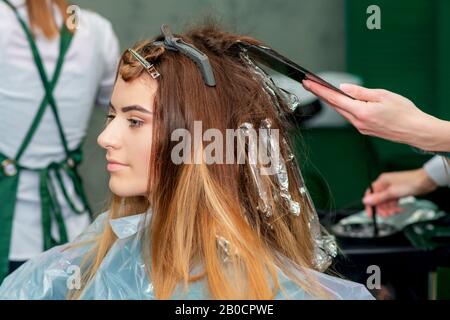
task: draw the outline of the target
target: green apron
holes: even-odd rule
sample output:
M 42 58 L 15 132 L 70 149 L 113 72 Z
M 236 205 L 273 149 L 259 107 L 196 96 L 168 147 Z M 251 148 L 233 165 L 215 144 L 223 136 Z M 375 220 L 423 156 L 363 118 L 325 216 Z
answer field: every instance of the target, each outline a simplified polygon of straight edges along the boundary
M 74 150 L 69 150 L 58 113 L 58 109 L 53 95 L 53 91 L 57 83 L 65 57 L 72 39 L 72 34 L 63 23 L 60 33 L 60 51 L 52 80 L 48 80 L 40 55 L 30 30 L 18 13 L 16 8 L 7 0 L 2 0 L 13 9 L 25 33 L 30 45 L 35 63 L 45 90 L 45 95 L 36 114 L 31 126 L 26 135 L 15 157 L 11 159 L 0 152 L 0 284 L 8 273 L 9 261 L 9 255 L 13 218 L 17 199 L 16 195 L 18 188 L 20 171 L 25 170 L 38 172 L 40 177 L 41 214 L 43 233 L 43 251 L 47 250 L 54 246 L 68 241 L 67 233 L 60 205 L 56 196 L 55 187 L 49 173 L 53 172 L 66 201 L 73 212 L 77 214 L 81 214 L 87 211 L 92 216 L 82 185 L 82 181 L 77 169 L 82 159 L 81 145 Z M 56 121 L 59 134 L 67 157 L 63 162 L 49 164 L 46 168 L 32 169 L 20 166 L 20 160 L 31 140 L 43 116 L 48 105 L 49 105 Z M 81 210 L 77 208 L 66 192 L 60 170 L 64 170 L 73 183 L 76 194 L 84 205 Z M 52 222 L 58 226 L 59 240 L 54 239 L 51 233 Z

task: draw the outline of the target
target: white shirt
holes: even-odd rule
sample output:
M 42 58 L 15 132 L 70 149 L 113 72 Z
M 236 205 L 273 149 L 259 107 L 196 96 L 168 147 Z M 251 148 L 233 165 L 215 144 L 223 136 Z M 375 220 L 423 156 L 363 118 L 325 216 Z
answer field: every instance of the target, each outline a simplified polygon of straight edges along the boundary
M 439 186 L 443 187 L 447 186 L 450 187 L 450 166 L 447 159 L 442 156 L 435 156 L 425 163 L 424 168 L 430 178 Z
M 82 10 L 80 16 L 80 27 L 76 32 L 66 56 L 58 83 L 53 92 L 58 108 L 63 128 L 70 150 L 75 149 L 83 140 L 94 104 L 107 106 L 115 79 L 119 50 L 118 40 L 109 21 L 94 12 Z M 0 152 L 11 158 L 15 156 L 28 130 L 44 96 L 44 89 L 34 62 L 29 44 L 13 10 L 0 0 Z M 43 249 L 38 173 L 21 171 L 13 225 L 9 260 L 27 260 L 39 254 Z M 60 161 L 66 158 L 51 108 L 48 106 L 42 120 L 20 162 L 22 166 L 33 168 L 42 168 L 55 161 Z M 36 43 L 40 53 L 49 79 L 51 79 L 59 53 L 59 36 L 50 40 L 46 39 L 40 32 L 36 34 Z M 69 208 L 61 192 L 57 191 L 70 241 L 89 225 L 88 214 L 75 215 Z M 24 0 L 10 0 L 19 10 L 20 15 L 28 22 L 27 14 Z M 68 194 L 71 199 L 76 198 L 72 183 L 66 175 L 62 172 Z M 55 6 L 54 10 L 58 25 L 62 26 L 62 18 Z M 56 237 L 57 229 L 55 224 L 52 228 Z M 76 201 L 79 208 L 82 202 Z

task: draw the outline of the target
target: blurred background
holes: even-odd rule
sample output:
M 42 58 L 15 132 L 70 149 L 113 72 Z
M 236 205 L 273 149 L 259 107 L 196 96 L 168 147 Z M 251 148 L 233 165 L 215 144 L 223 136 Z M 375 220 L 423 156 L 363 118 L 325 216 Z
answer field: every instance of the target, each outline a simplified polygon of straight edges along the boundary
M 120 1 L 98 0 L 77 0 L 74 4 L 96 11 L 110 20 L 118 36 L 123 50 L 138 40 L 155 36 L 163 22 L 169 24 L 175 32 L 201 21 L 203 17 L 212 16 L 231 31 L 250 35 L 263 41 L 309 70 L 323 74 L 324 78 L 337 84 L 347 79 L 371 88 L 383 88 L 406 96 L 426 112 L 446 120 L 450 119 L 450 0 L 413 0 L 403 1 L 381 0 L 213 0 L 165 1 L 139 0 Z M 382 172 L 420 168 L 431 156 L 417 152 L 410 147 L 361 135 L 323 105 L 309 118 L 304 116 L 299 123 L 300 128 L 292 131 L 298 159 L 314 202 L 325 222 L 332 224 L 341 217 L 362 209 L 361 199 L 367 187 Z M 347 239 L 342 244 L 347 264 L 354 266 L 356 270 L 339 270 L 344 274 L 357 280 L 357 273 L 362 273 L 369 264 L 383 265 L 389 277 L 385 285 L 387 298 L 450 298 L 449 287 L 450 279 L 445 252 L 435 257 L 429 248 L 418 248 L 403 240 L 380 243 Z M 104 124 L 106 110 L 97 107 L 92 115 L 87 138 L 84 145 L 85 160 L 81 168 L 89 200 L 96 214 L 106 209 L 105 200 L 108 196 L 107 184 L 108 178 L 105 166 L 104 152 L 97 146 L 96 139 Z M 426 197 L 443 210 L 450 213 L 449 188 L 441 188 Z M 368 29 L 367 22 L 371 14 L 366 11 L 370 5 L 377 5 L 380 10 L 380 29 Z M 298 94 L 304 105 L 314 105 L 313 98 L 299 88 Z M 409 269 L 415 277 L 400 282 L 393 280 Z M 424 259 L 429 259 L 430 265 L 420 265 Z M 399 247 L 405 249 L 398 251 L 388 249 Z

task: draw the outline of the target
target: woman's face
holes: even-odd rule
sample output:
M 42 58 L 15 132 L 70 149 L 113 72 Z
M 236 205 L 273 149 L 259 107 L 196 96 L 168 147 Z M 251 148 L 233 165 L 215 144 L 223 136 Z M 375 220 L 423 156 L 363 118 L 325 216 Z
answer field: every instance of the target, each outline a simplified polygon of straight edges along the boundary
M 154 104 L 155 95 L 157 90 L 157 82 L 149 77 L 143 76 L 127 83 L 119 76 L 114 88 L 109 109 L 107 124 L 97 141 L 102 148 L 106 149 L 107 169 L 110 173 L 109 187 L 114 194 L 121 197 L 138 196 L 142 195 L 147 196 L 148 173 L 151 150 Z

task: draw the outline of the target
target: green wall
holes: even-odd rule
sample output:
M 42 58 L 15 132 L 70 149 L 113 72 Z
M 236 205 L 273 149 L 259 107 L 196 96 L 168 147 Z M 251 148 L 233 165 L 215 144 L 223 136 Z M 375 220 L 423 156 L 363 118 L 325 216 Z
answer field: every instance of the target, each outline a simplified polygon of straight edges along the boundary
M 450 1 L 444 0 L 415 0 L 401 1 L 379 0 L 346 0 L 346 58 L 348 70 L 361 76 L 364 80 L 366 86 L 375 88 L 379 87 L 393 91 L 409 98 L 419 107 L 426 112 L 439 117 L 450 120 L 450 94 L 449 85 L 450 65 L 448 57 L 450 56 Z M 409 147 L 375 139 L 374 140 L 381 159 L 388 169 L 399 169 L 418 166 L 424 157 L 418 156 Z M 365 11 L 369 5 L 378 5 L 381 13 L 381 30 L 369 30 L 366 26 L 366 20 L 369 15 Z

